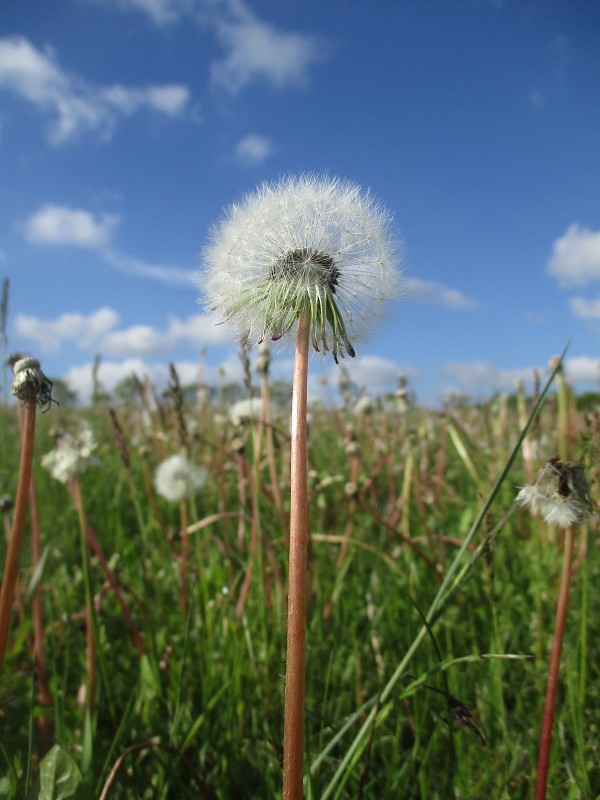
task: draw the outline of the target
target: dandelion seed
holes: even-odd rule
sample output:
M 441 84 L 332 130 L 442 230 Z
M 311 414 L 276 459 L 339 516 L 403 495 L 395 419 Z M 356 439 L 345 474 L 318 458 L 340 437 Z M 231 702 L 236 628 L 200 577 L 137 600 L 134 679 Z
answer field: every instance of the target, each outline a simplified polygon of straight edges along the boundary
M 534 483 L 522 487 L 517 495 L 515 502 L 522 507 L 528 507 L 533 516 L 540 516 L 549 524 L 566 528 L 591 516 L 593 509 L 589 493 L 589 486 L 586 478 L 583 463 L 574 461 L 562 461 L 558 458 L 553 458 L 540 470 Z
M 84 423 L 76 435 L 61 431 L 57 438 L 57 443 L 55 449 L 44 455 L 41 461 L 43 467 L 49 471 L 53 478 L 62 483 L 67 483 L 78 474 L 82 474 L 88 467 L 98 464 L 97 459 L 92 455 L 96 447 L 96 443 L 93 432 L 88 423 Z
M 383 301 L 399 292 L 396 247 L 391 231 L 391 216 L 367 193 L 362 193 L 357 186 L 339 180 L 309 175 L 286 178 L 275 184 L 264 183 L 238 205 L 230 206 L 222 222 L 211 231 L 211 241 L 203 253 L 206 270 L 203 283 L 208 307 L 219 312 L 247 341 L 279 340 L 291 334 L 299 317 L 306 314 L 310 320 L 311 342 L 316 351 L 331 352 L 336 361 L 345 353 L 355 356 L 353 341 L 379 312 Z
M 200 491 L 207 482 L 208 474 L 206 470 L 189 462 L 186 458 L 180 455 L 173 455 L 161 463 L 156 470 L 154 480 L 156 491 L 165 499 L 172 502 L 177 502 Z

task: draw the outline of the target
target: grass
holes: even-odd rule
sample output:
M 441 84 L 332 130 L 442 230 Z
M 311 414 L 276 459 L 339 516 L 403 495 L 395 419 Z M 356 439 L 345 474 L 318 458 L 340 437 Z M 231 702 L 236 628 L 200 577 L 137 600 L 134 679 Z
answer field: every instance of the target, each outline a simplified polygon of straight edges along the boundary
M 32 669 L 31 560 L 26 541 L 0 694 L 0 798 L 35 796 L 40 759 L 54 742 L 71 754 L 98 798 L 116 764 L 108 791 L 111 798 L 274 798 L 280 796 L 285 666 L 285 585 L 287 546 L 266 440 L 254 424 L 235 428 L 217 402 L 211 407 L 170 395 L 145 405 L 138 389 L 115 408 L 122 435 L 118 439 L 106 399 L 84 409 L 60 406 L 39 417 L 34 472 L 45 560 L 41 577 L 45 657 L 52 707 L 41 705 Z M 405 414 L 376 402 L 371 414 L 353 414 L 352 388 L 343 408 L 312 408 L 309 426 L 309 544 L 305 738 L 306 798 L 441 798 L 528 798 L 532 796 L 561 552 L 560 536 L 512 505 L 516 488 L 524 483 L 527 467 L 522 448 L 478 526 L 484 502 L 508 462 L 521 433 L 520 405 L 532 412 L 532 399 L 501 396 L 488 403 L 455 402 L 442 413 L 411 406 Z M 595 521 L 576 535 L 575 569 L 563 652 L 548 797 L 595 799 L 600 793 L 600 616 L 598 531 Z M 79 476 L 86 515 L 140 631 L 144 654 L 137 653 L 128 621 L 93 554 L 89 578 L 94 596 L 97 679 L 95 707 L 89 721 L 77 698 L 86 673 L 85 588 L 77 514 L 67 490 L 40 467 L 40 456 L 51 448 L 50 427 L 76 428 L 83 417 L 91 423 L 99 442 L 98 465 Z M 180 450 L 184 439 L 191 459 L 210 470 L 211 480 L 186 508 L 189 529 L 187 614 L 184 618 L 180 602 L 180 507 L 153 496 L 147 478 L 161 460 Z M 569 424 L 573 457 L 588 460 L 593 496 L 599 487 L 593 467 L 600 442 L 598 412 L 572 409 Z M 536 468 L 558 451 L 562 431 L 555 395 L 550 396 L 528 434 Z M 2 411 L 1 493 L 14 493 L 19 453 L 15 408 Z M 289 442 L 286 411 L 278 411 L 273 422 L 275 471 L 286 510 L 289 503 Z M 453 591 L 444 606 L 431 606 L 444 584 Z M 464 559 L 455 560 L 469 535 Z M 463 575 L 460 568 L 471 557 L 472 567 Z

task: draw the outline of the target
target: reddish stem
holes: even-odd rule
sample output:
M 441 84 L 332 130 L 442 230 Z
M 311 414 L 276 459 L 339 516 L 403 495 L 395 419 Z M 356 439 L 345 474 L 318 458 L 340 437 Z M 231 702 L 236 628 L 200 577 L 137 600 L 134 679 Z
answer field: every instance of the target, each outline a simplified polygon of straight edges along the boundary
M 571 525 L 565 530 L 563 564 L 556 614 L 555 629 L 551 649 L 547 682 L 545 703 L 540 740 L 534 800 L 545 800 L 546 795 L 555 704 L 558 683 L 560 662 L 565 626 L 571 580 L 571 567 L 574 545 L 574 529 Z
M 35 398 L 24 402 L 22 446 L 17 489 L 10 539 L 9 539 L 0 594 L 0 670 L 2 667 L 8 639 L 12 606 L 17 578 L 27 507 L 28 494 L 31 481 L 36 412 L 36 403 Z
M 289 568 L 284 736 L 283 795 L 284 800 L 301 800 L 303 793 L 304 720 L 305 647 L 306 643 L 306 577 L 308 526 L 307 491 L 307 435 L 306 424 L 308 363 L 310 320 L 306 315 L 299 319 L 294 364 L 291 433 L 291 488 Z

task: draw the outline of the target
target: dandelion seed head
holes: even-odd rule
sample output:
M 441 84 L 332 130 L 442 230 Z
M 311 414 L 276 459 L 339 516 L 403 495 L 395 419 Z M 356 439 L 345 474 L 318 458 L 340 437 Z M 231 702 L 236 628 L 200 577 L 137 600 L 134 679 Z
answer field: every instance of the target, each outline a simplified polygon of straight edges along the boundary
M 42 467 L 48 470 L 53 478 L 62 483 L 66 483 L 90 467 L 98 463 L 93 453 L 97 445 L 92 429 L 88 423 L 84 422 L 77 433 L 61 432 L 54 449 L 43 456 L 41 461 Z
M 519 506 L 528 508 L 533 516 L 540 516 L 549 524 L 564 528 L 568 527 L 591 516 L 593 510 L 583 464 L 575 461 L 563 461 L 554 457 L 539 472 L 534 483 L 522 487 L 514 500 Z
M 208 474 L 206 470 L 201 467 L 191 464 L 183 455 L 173 455 L 164 461 L 157 467 L 154 478 L 154 485 L 159 495 L 171 502 L 178 502 L 199 492 L 207 482 Z
M 234 424 L 239 425 L 244 423 L 256 421 L 259 419 L 262 407 L 262 398 L 245 398 L 234 403 L 229 409 L 229 418 Z
M 392 232 L 392 217 L 370 195 L 354 184 L 319 176 L 287 177 L 276 183 L 264 183 L 240 202 L 231 206 L 220 223 L 211 230 L 210 241 L 202 254 L 205 267 L 202 284 L 207 305 L 250 341 L 291 339 L 297 318 L 306 313 L 311 320 L 311 341 L 315 350 L 332 353 L 334 357 L 355 354 L 352 342 L 380 312 L 383 301 L 399 293 L 397 242 Z

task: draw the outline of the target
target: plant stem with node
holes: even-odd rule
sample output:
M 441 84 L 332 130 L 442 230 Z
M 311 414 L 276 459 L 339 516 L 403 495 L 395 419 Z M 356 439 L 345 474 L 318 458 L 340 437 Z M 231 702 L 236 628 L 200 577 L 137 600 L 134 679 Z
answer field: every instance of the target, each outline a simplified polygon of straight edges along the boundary
M 570 587 L 571 581 L 571 567 L 574 544 L 574 525 L 565 528 L 564 541 L 563 565 L 556 614 L 555 629 L 551 649 L 547 682 L 545 703 L 542 723 L 538 758 L 536 784 L 534 800 L 545 800 L 546 795 L 553 724 L 561 654 L 563 642 Z
M 17 577 L 26 515 L 29 490 L 31 481 L 36 413 L 36 401 L 33 397 L 24 401 L 22 445 L 17 491 L 14 509 L 11 533 L 9 541 L 0 593 L 0 670 L 3 664 L 8 638 L 12 605 Z
M 308 314 L 304 314 L 299 317 L 294 364 L 291 428 L 291 493 L 288 596 L 286 673 L 284 730 L 283 800 L 301 800 L 303 793 L 305 651 L 306 647 L 306 576 L 308 529 L 307 490 L 307 386 L 310 321 Z

